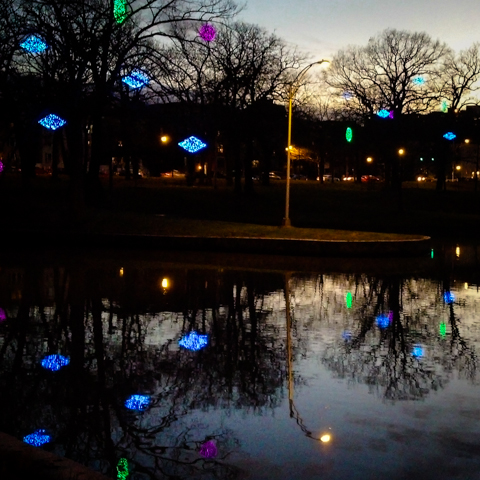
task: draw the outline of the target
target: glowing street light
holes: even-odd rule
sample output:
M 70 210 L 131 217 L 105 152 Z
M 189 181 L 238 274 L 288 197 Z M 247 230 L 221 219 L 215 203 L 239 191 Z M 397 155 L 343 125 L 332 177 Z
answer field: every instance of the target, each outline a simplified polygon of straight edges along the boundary
M 404 155 L 405 151 L 403 148 L 401 148 L 398 150 L 398 154 L 401 156 Z
M 372 157 L 367 157 L 366 161 L 368 162 L 366 163 L 370 163 L 374 160 L 373 159 Z
M 168 136 L 164 135 L 163 134 L 160 138 L 161 142 L 163 143 L 167 143 L 169 138 Z
M 285 216 L 283 220 L 283 226 L 290 227 L 291 223 L 289 215 L 290 195 L 290 175 L 291 135 L 292 113 L 292 102 L 300 86 L 300 81 L 309 69 L 315 65 L 318 65 L 329 61 L 328 60 L 322 60 L 312 63 L 303 68 L 291 83 L 289 87 L 289 99 L 288 122 L 287 159 L 286 191 L 285 212 Z

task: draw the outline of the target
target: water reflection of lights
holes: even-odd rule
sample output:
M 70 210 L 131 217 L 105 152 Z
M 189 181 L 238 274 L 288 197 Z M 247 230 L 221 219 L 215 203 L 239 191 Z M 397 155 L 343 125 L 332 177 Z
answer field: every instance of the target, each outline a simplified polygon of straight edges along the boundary
M 202 457 L 206 458 L 215 458 L 217 455 L 218 451 L 214 441 L 206 441 L 201 447 L 199 452 Z
M 452 304 L 455 300 L 455 296 L 452 292 L 448 291 L 444 293 L 444 299 L 445 303 L 450 304 Z
M 47 434 L 45 429 L 40 429 L 24 437 L 23 440 L 24 442 L 33 446 L 38 447 L 50 442 L 51 440 L 51 436 Z
M 331 441 L 331 435 L 329 434 L 325 434 L 320 437 L 320 441 L 324 443 L 327 443 Z
M 120 458 L 116 468 L 117 468 L 117 480 L 126 480 L 129 474 L 128 462 L 126 458 Z
M 189 350 L 193 351 L 197 351 L 207 346 L 208 342 L 208 335 L 200 335 L 194 331 L 183 337 L 179 340 L 179 345 Z
M 146 395 L 140 395 L 136 394 L 138 395 L 133 395 L 128 398 L 125 403 L 125 407 L 128 409 L 133 410 L 143 411 L 147 409 L 150 403 L 150 397 Z
M 42 367 L 51 371 L 58 371 L 63 367 L 69 364 L 70 362 L 69 358 L 58 354 L 50 355 L 43 358 L 41 362 Z
M 424 355 L 424 351 L 423 347 L 419 345 L 415 345 L 412 350 L 412 356 L 417 358 L 425 356 Z

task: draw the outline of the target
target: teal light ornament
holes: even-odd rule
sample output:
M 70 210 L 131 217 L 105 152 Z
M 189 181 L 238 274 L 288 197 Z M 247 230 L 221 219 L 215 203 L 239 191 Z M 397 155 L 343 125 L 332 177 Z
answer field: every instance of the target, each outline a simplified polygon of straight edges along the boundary
M 456 134 L 455 134 L 452 132 L 448 132 L 442 136 L 444 137 L 444 138 L 450 141 L 456 138 Z
M 348 143 L 350 143 L 352 141 L 353 137 L 353 133 L 352 128 L 348 127 L 347 127 L 345 135 L 345 137 Z

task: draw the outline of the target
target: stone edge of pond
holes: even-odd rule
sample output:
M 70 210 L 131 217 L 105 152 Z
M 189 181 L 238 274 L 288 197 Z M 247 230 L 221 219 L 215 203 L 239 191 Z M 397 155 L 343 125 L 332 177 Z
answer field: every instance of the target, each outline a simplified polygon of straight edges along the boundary
M 420 236 L 414 240 L 409 238 L 398 240 L 318 240 L 310 239 L 223 237 L 175 236 L 132 234 L 58 233 L 16 231 L 4 236 L 5 240 L 9 239 L 13 245 L 22 243 L 26 236 L 35 235 L 35 245 L 57 246 L 127 248 L 159 248 L 173 250 L 195 250 L 221 252 L 254 253 L 299 256 L 341 256 L 384 257 L 412 256 L 423 255 L 429 251 L 431 238 L 427 236 Z
M 19 478 L 34 478 L 40 480 L 111 480 L 109 477 L 94 471 L 74 461 L 56 455 L 40 448 L 29 445 L 7 434 L 0 432 L 0 478 L 3 480 L 15 480 Z

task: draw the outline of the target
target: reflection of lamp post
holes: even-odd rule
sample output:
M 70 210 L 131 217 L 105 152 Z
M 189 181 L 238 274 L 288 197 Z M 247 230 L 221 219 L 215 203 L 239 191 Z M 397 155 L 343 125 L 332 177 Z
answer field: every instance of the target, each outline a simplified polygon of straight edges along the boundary
M 285 216 L 283 220 L 283 226 L 288 227 L 292 225 L 289 217 L 290 177 L 291 132 L 292 114 L 292 105 L 293 99 L 297 92 L 300 86 L 298 82 L 312 66 L 329 61 L 325 60 L 320 60 L 312 63 L 303 68 L 291 83 L 289 87 L 289 93 L 288 91 L 289 99 L 288 122 L 288 132 L 287 155 L 286 197 L 285 210 Z

